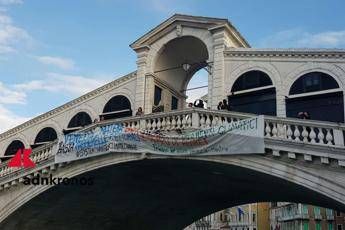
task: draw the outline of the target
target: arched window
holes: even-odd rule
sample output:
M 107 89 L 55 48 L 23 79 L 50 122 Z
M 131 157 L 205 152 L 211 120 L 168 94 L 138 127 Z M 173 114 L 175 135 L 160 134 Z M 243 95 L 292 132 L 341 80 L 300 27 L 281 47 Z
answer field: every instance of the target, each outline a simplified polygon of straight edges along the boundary
M 85 112 L 80 112 L 73 116 L 73 117 L 70 121 L 68 125 L 68 128 L 83 127 L 92 123 L 92 120 L 90 116 Z
M 68 134 L 69 133 L 77 130 L 92 123 L 92 120 L 90 116 L 85 112 L 80 112 L 73 116 L 69 123 L 66 130 L 65 128 L 63 131 L 64 134 Z
M 269 115 L 276 115 L 276 91 L 271 79 L 267 74 L 261 71 L 253 70 L 243 74 L 237 79 L 232 87 L 231 91 L 231 95 L 228 96 L 230 110 L 241 112 L 260 114 Z
M 286 101 L 286 111 L 288 117 L 298 117 L 298 113 L 303 112 L 307 112 L 312 120 L 317 120 L 339 122 L 344 122 L 344 109 L 343 94 L 336 80 L 331 76 L 325 73 L 319 72 L 310 72 L 300 77 L 294 82 L 289 91 L 289 95 Z
M 231 92 L 235 92 L 245 90 L 257 88 L 267 86 L 273 85 L 271 80 L 269 76 L 265 73 L 261 71 L 253 70 L 255 71 L 250 71 L 243 74 L 236 80 L 232 88 Z
M 124 117 L 131 116 L 132 114 L 131 106 L 130 102 L 127 97 L 120 95 L 116 96 L 115 96 L 108 101 L 105 106 L 101 115 L 101 119 L 103 116 L 103 119 L 111 119 Z
M 20 141 L 19 140 L 15 140 L 10 143 L 10 144 L 7 148 L 5 152 L 4 156 L 9 156 L 10 159 L 10 156 L 15 155 L 15 154 L 19 149 L 23 149 L 25 148 L 24 144 Z
M 33 147 L 37 147 L 38 146 L 46 143 L 51 142 L 57 139 L 57 135 L 56 131 L 53 128 L 49 127 L 45 127 L 47 128 L 43 128 L 37 135 L 35 139 L 35 141 Z
M 304 75 L 297 79 L 293 84 L 290 89 L 289 95 L 292 95 L 306 93 L 319 91 L 332 89 L 339 88 L 339 86 L 335 79 L 329 75 L 321 72 L 312 72 Z

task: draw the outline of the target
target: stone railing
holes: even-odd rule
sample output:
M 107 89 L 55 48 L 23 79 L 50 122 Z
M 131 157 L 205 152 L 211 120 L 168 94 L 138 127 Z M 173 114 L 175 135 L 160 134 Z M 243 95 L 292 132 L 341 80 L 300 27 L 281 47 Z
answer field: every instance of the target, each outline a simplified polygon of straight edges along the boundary
M 109 120 L 93 124 L 79 131 L 85 131 L 96 127 L 114 123 L 119 123 L 128 128 L 145 130 L 149 132 L 162 131 L 170 132 L 171 131 L 177 131 L 187 129 L 197 129 L 206 128 L 247 118 L 254 116 L 253 114 L 247 114 L 235 112 L 206 110 L 202 109 L 193 108 L 191 109 L 162 113 L 151 114 L 140 116 Z M 265 139 L 289 142 L 304 143 L 320 146 L 332 147 L 343 150 L 345 156 L 344 138 L 345 128 L 345 124 L 340 124 L 328 122 L 305 120 L 289 118 L 282 118 L 265 116 Z M 57 144 L 57 142 L 39 147 L 33 150 L 31 158 L 37 165 L 41 164 L 50 159 L 53 163 L 54 148 Z M 0 163 L 0 178 L 2 179 L 10 175 L 20 173 L 27 169 L 13 168 L 7 168 L 7 162 Z
M 42 164 L 50 158 L 51 160 L 54 155 L 54 148 L 57 144 L 57 142 L 53 142 L 39 147 L 34 149 L 33 149 L 32 153 L 30 157 L 35 164 L 38 165 Z M 0 181 L 6 179 L 10 174 L 12 178 L 26 171 L 31 171 L 35 169 L 14 168 L 11 168 L 7 166 L 8 161 L 0 163 Z

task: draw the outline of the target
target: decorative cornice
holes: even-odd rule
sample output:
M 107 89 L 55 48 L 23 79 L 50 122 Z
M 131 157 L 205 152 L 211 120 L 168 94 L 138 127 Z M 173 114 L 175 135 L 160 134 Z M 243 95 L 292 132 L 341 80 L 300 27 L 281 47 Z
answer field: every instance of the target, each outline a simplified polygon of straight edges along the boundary
M 333 58 L 340 59 L 345 59 L 345 49 L 268 49 L 246 48 L 229 48 L 224 51 L 224 55 L 227 57 L 237 57 L 241 58 L 254 57 L 265 58 L 269 57 L 294 58 L 323 58 L 329 59 Z
M 250 46 L 243 36 L 239 32 L 227 19 L 207 17 L 197 16 L 179 14 L 175 14 L 142 36 L 131 44 L 130 43 L 130 47 L 135 50 L 140 49 L 144 46 L 148 46 L 147 41 L 151 38 L 163 31 L 173 24 L 177 22 L 182 23 L 188 23 L 184 26 L 190 26 L 193 24 L 203 25 L 206 29 L 214 30 L 218 28 L 225 28 L 237 39 L 239 43 L 246 47 L 250 47 Z
M 100 94 L 101 93 L 119 85 L 120 84 L 125 82 L 135 77 L 136 77 L 136 71 L 133 72 L 110 82 L 96 89 L 77 98 L 65 104 L 45 113 L 34 118 L 5 132 L 1 134 L 0 135 L 0 141 L 24 129 L 34 125 L 40 122 L 41 121 L 49 118 L 56 114 L 68 109 L 87 100 L 88 99 Z

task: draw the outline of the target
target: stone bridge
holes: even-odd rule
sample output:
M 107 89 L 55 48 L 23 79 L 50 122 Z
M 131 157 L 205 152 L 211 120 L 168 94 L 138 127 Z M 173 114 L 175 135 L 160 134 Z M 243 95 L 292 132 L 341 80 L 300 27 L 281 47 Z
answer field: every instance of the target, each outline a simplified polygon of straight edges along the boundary
M 140 229 L 180 229 L 205 215 L 227 207 L 258 201 L 285 201 L 309 203 L 345 211 L 345 153 L 344 138 L 345 124 L 265 116 L 265 154 L 214 156 L 187 156 L 179 157 L 154 155 L 143 153 L 118 153 L 110 152 L 103 155 L 82 160 L 58 164 L 54 162 L 57 142 L 44 145 L 35 149 L 31 156 L 37 167 L 31 169 L 15 168 L 8 168 L 5 162 L 0 165 L 0 229 Z M 251 117 L 251 114 L 207 110 L 194 108 L 180 111 L 152 114 L 134 117 L 109 120 L 87 126 L 84 130 L 112 123 L 119 123 L 126 127 L 136 128 L 150 132 L 159 131 L 174 132 L 178 130 L 200 129 Z M 25 178 L 31 178 L 37 175 L 44 177 L 92 178 L 94 183 L 88 186 L 46 185 L 23 185 Z

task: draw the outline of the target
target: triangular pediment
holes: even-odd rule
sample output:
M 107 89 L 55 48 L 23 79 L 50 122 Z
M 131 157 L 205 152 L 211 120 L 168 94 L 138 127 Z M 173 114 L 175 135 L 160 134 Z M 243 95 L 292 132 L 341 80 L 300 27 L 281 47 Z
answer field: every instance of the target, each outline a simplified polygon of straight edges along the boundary
M 201 28 L 206 29 L 212 32 L 216 30 L 223 29 L 227 30 L 233 37 L 237 41 L 240 46 L 245 47 L 251 47 L 248 43 L 242 36 L 238 31 L 227 19 L 207 17 L 196 16 L 177 14 L 175 14 L 154 28 L 131 44 L 130 47 L 136 50 L 144 47 L 148 47 L 156 41 L 164 36 L 173 30 L 179 27 L 177 26 Z

